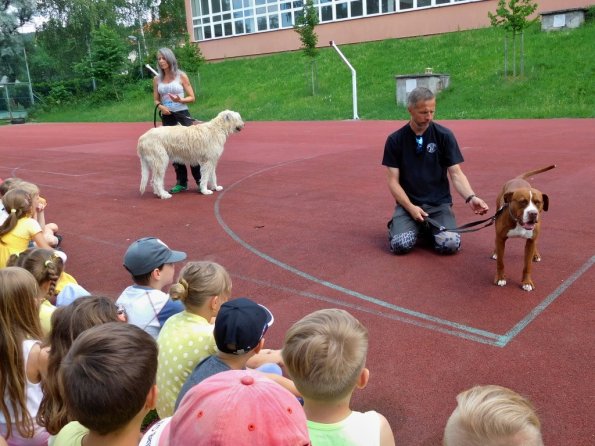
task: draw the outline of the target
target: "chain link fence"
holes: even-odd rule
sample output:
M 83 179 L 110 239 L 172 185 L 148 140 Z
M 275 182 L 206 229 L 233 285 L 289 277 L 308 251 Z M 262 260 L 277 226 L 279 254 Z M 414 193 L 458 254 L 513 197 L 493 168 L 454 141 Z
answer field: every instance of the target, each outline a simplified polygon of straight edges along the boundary
M 5 121 L 10 121 L 14 123 L 24 122 L 28 115 L 28 111 L 35 102 L 31 85 L 27 82 L 4 82 L 0 84 L 0 120 Z

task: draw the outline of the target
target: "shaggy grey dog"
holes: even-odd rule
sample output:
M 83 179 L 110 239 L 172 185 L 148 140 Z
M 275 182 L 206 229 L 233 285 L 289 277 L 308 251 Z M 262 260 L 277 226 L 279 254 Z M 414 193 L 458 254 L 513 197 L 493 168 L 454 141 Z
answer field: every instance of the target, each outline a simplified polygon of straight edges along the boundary
M 244 123 L 239 113 L 228 110 L 220 112 L 213 120 L 204 123 L 187 127 L 179 125 L 175 126 L 163 126 L 151 129 L 142 135 L 138 140 L 137 150 L 141 163 L 141 173 L 140 194 L 144 193 L 149 177 L 152 172 L 152 185 L 154 193 L 162 199 L 167 199 L 172 196 L 164 188 L 164 178 L 166 170 L 170 161 L 184 164 L 201 166 L 200 192 L 205 195 L 212 194 L 214 190 L 219 191 L 223 189 L 217 182 L 216 167 L 219 159 L 223 152 L 225 143 L 228 136 L 243 129 Z

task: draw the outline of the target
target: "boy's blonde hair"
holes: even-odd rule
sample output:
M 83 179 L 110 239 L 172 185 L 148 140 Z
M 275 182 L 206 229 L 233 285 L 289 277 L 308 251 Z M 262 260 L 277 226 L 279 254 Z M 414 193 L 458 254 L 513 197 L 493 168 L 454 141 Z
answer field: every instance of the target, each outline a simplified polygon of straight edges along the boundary
M 228 272 L 220 265 L 214 262 L 206 261 L 197 261 L 187 263 L 180 272 L 178 282 L 172 285 L 169 293 L 172 299 L 177 300 L 181 300 L 185 306 L 200 307 L 210 298 L 216 296 L 222 296 L 229 298 L 231 294 L 232 283 Z
M 541 426 L 533 405 L 526 398 L 507 388 L 495 385 L 487 385 L 474 387 L 461 393 L 457 396 L 457 407 L 451 415 L 446 425 L 443 442 L 443 446 L 543 446 L 540 430 Z
M 294 324 L 286 333 L 282 355 L 285 367 L 297 388 L 303 396 L 314 400 L 337 401 L 347 396 L 352 392 L 365 365 L 368 346 L 368 333 L 366 328 L 356 319 L 346 311 L 338 309 L 325 309 L 311 313 Z

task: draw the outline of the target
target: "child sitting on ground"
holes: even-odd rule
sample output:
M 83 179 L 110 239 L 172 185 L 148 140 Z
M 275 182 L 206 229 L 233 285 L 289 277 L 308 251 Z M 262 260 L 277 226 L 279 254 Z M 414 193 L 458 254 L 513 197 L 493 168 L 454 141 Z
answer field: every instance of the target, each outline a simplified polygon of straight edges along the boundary
M 40 195 L 40 191 L 37 185 L 27 181 L 21 180 L 21 182 L 17 183 L 17 188 L 24 190 L 28 192 L 34 205 L 32 217 L 38 221 L 42 229 L 45 240 L 51 247 L 56 248 L 60 245 L 61 237 L 57 235 L 58 227 L 57 223 L 46 223 L 45 218 L 45 209 L 47 205 L 47 201 L 42 197 Z
M 52 249 L 34 248 L 30 248 L 19 254 L 12 254 L 7 263 L 7 266 L 17 266 L 28 270 L 35 278 L 38 284 L 39 317 L 43 334 L 47 336 L 51 328 L 51 317 L 56 308 L 51 301 L 55 302 L 55 286 L 63 270 L 63 262 L 61 257 Z
M 475 386 L 457 395 L 457 406 L 451 415 L 445 428 L 443 446 L 543 446 L 540 428 L 540 422 L 533 406 L 528 400 L 512 390 L 497 385 Z
M 18 267 L 0 268 L 0 378 L 0 393 L 3 397 L 3 402 L 0 408 L 0 437 L 6 438 L 9 446 L 47 446 L 48 435 L 44 428 L 34 423 L 42 396 L 41 382 L 42 376 L 40 339 L 42 335 L 38 314 L 37 285 L 35 278 L 25 269 Z
M 309 446 L 316 443 L 310 443 L 304 412 L 297 399 L 291 393 L 260 373 L 252 370 L 230 370 L 213 375 L 191 389 L 182 400 L 179 408 L 174 415 L 153 425 L 144 435 L 139 446 Z
M 18 254 L 28 249 L 30 241 L 34 241 L 38 247 L 45 248 L 51 248 L 44 238 L 42 229 L 37 221 L 31 217 L 34 212 L 34 204 L 26 191 L 21 189 L 11 189 L 2 198 L 3 204 L 9 216 L 0 227 L 0 268 L 5 267 L 9 257 L 13 254 Z
M 286 333 L 282 355 L 287 372 L 302 395 L 311 439 L 313 445 L 370 446 L 394 446 L 395 442 L 391 428 L 385 417 L 374 411 L 362 413 L 350 410 L 351 395 L 356 388 L 362 389 L 368 384 L 369 372 L 365 367 L 368 345 L 368 333 L 365 327 L 346 311 L 338 309 L 327 309 L 313 312 L 294 324 Z
M 47 430 L 50 434 L 55 435 L 70 421 L 65 405 L 63 395 L 59 388 L 58 378 L 60 365 L 75 339 L 86 330 L 95 326 L 110 322 L 116 322 L 121 321 L 117 308 L 112 299 L 101 296 L 89 296 L 77 300 L 66 306 L 58 307 L 51 317 L 52 328 L 48 341 L 44 343 L 42 350 L 42 357 L 45 363 L 44 378 L 42 384 L 43 395 L 37 416 L 37 422 Z
M 175 276 L 175 263 L 186 259 L 186 253 L 179 251 L 173 251 L 167 245 L 157 238 L 147 237 L 138 240 L 132 243 L 127 250 L 124 257 L 124 266 L 132 276 L 134 284 L 126 288 L 115 302 L 123 307 L 128 316 L 128 322 L 140 327 L 156 339 L 163 325 L 168 318 L 184 310 L 182 302 L 172 300 L 162 289 L 172 284 Z
M 160 417 L 164 418 L 173 415 L 174 406 L 182 386 L 192 371 L 199 362 L 217 351 L 213 334 L 213 324 L 221 306 L 231 297 L 232 282 L 228 272 L 219 264 L 207 261 L 201 262 L 188 262 L 181 271 L 178 282 L 170 288 L 171 299 L 183 301 L 185 310 L 169 318 L 162 328 L 158 338 L 159 350 L 159 366 L 157 376 L 159 391 L 157 410 Z M 257 368 L 263 364 L 280 361 L 280 354 L 270 350 L 261 350 L 261 352 L 251 357 L 247 365 L 251 368 Z
M 0 225 L 2 225 L 9 215 L 1 201 L 1 198 L 10 190 L 15 188 L 23 180 L 19 178 L 15 177 L 11 177 L 3 180 L 0 183 Z
M 214 337 L 218 350 L 216 354 L 208 357 L 197 365 L 182 387 L 176 402 L 176 410 L 184 395 L 192 388 L 210 376 L 228 370 L 244 370 L 250 358 L 262 351 L 265 340 L 264 336 L 274 320 L 272 313 L 265 307 L 245 298 L 238 298 L 227 302 L 222 305 L 216 318 L 214 328 Z M 290 380 L 282 376 L 282 371 L 278 364 L 271 363 L 263 365 L 256 370 L 266 374 L 269 378 L 281 385 L 294 394 L 298 395 L 297 390 Z
M 157 345 L 150 335 L 135 325 L 117 322 L 112 322 L 88 329 L 75 340 L 60 367 L 59 378 L 68 412 L 76 422 L 71 422 L 64 427 L 55 438 L 54 446 L 105 446 L 109 445 L 128 446 L 138 446 L 141 422 L 150 409 L 154 408 L 157 395 L 155 380 L 157 365 Z

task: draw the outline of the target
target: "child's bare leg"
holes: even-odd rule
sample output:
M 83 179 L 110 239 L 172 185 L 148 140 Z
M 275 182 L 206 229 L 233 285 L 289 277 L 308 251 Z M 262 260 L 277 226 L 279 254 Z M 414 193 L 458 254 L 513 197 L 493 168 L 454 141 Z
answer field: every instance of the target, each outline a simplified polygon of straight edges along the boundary
M 52 230 L 47 228 L 47 224 L 43 231 L 43 235 L 45 239 L 50 246 L 55 247 L 59 244 L 59 241 Z
M 57 224 L 55 223 L 49 223 L 45 225 L 45 228 L 51 230 L 54 234 L 59 231 L 57 230 L 59 229 Z

